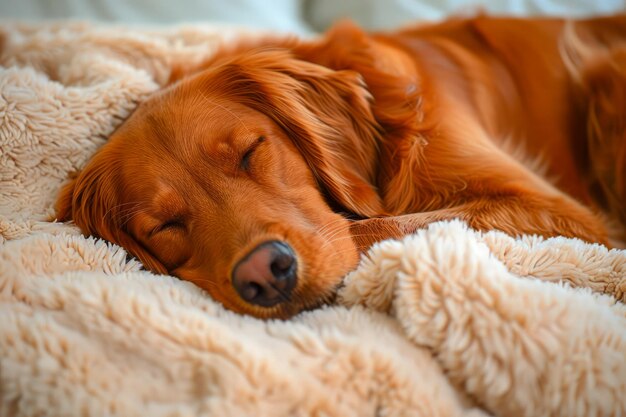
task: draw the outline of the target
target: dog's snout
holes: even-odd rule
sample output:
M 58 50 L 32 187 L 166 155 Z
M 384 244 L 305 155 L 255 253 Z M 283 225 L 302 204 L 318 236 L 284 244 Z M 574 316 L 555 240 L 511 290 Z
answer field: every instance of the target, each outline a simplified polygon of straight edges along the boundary
M 265 307 L 270 307 L 284 301 L 288 301 L 297 280 L 297 261 L 294 251 L 287 243 L 279 241 L 269 241 L 259 245 L 240 261 L 236 264 L 232 274 L 232 283 L 237 292 L 246 302 Z

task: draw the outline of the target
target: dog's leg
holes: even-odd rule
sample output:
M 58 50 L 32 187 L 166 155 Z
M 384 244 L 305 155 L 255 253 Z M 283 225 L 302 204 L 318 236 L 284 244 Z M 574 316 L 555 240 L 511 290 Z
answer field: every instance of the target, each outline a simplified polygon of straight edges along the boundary
M 607 238 L 604 225 L 599 220 L 566 197 L 537 195 L 532 197 L 520 198 L 483 198 L 454 207 L 427 212 L 388 217 L 373 218 L 352 222 L 351 233 L 359 250 L 364 251 L 376 242 L 387 239 L 399 238 L 412 233 L 435 221 L 449 220 L 457 218 L 466 221 L 471 228 L 484 231 L 497 229 L 513 236 L 524 234 L 536 234 L 546 237 L 557 236 L 576 237 L 586 241 L 607 244 Z

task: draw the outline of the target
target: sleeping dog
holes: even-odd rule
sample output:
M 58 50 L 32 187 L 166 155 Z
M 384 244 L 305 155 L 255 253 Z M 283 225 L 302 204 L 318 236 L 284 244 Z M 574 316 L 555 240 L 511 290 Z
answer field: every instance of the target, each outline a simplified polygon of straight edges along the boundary
M 423 25 L 391 33 L 367 34 L 350 23 L 339 24 L 320 39 L 268 38 L 244 41 L 224 48 L 204 63 L 174 68 L 171 83 L 148 99 L 124 122 L 78 176 L 63 189 L 56 205 L 59 220 L 73 220 L 85 234 L 98 236 L 123 246 L 155 273 L 170 274 L 195 283 L 232 310 L 260 317 L 287 317 L 330 300 L 343 276 L 357 265 L 359 254 L 378 240 L 403 236 L 434 221 L 459 218 L 479 230 L 499 229 L 512 235 L 531 234 L 574 237 L 603 244 L 625 236 L 609 224 L 626 224 L 626 15 L 571 22 L 557 20 L 480 17 Z

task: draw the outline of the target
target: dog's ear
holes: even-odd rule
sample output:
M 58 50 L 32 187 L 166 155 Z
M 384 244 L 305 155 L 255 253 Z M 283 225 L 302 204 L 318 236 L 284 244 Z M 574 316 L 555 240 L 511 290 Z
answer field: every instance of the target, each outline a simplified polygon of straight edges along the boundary
M 305 158 L 321 186 L 330 198 L 345 209 L 362 217 L 381 216 L 385 211 L 376 188 L 379 127 L 370 108 L 371 98 L 361 76 L 355 71 L 335 71 L 319 65 L 298 59 L 284 49 L 265 50 L 247 51 L 222 64 L 216 63 L 215 69 L 207 79 L 207 89 L 214 90 L 216 94 L 224 94 L 271 117 L 288 134 Z
M 69 183 L 63 186 L 57 198 L 55 205 L 55 210 L 56 218 L 55 220 L 63 222 L 72 221 L 72 202 L 73 198 L 74 190 L 76 186 L 76 178 L 71 178 Z
M 120 189 L 116 176 L 119 171 L 115 169 L 116 158 L 108 154 L 107 149 L 103 148 L 96 155 L 78 175 L 62 188 L 55 206 L 57 221 L 73 221 L 85 235 L 93 235 L 117 244 L 123 247 L 131 254 L 139 259 L 146 268 L 157 273 L 167 274 L 167 269 L 130 234 L 125 229 L 126 218 L 125 214 L 134 211 L 126 205 L 120 203 L 119 196 Z
M 405 212 L 416 203 L 415 180 L 416 167 L 423 163 L 424 149 L 428 137 L 434 134 L 439 120 L 432 110 L 432 105 L 436 99 L 428 88 L 429 83 L 421 78 L 419 64 L 383 35 L 370 35 L 349 21 L 340 21 L 319 40 L 312 42 L 301 42 L 288 45 L 298 58 L 337 70 L 351 70 L 361 75 L 374 99 L 371 104 L 371 110 L 381 129 L 384 139 L 380 148 L 380 160 L 385 161 L 379 165 L 378 177 L 386 179 L 384 187 L 378 191 L 385 203 L 385 209 L 393 214 Z

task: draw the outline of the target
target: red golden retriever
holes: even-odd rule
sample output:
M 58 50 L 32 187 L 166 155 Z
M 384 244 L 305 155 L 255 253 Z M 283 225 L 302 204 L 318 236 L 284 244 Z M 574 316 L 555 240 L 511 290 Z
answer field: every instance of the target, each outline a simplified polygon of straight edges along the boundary
M 624 238 L 626 179 L 626 15 L 582 20 L 492 18 L 483 16 L 415 27 L 391 33 L 367 34 L 349 23 L 340 24 L 320 39 L 311 41 L 275 38 L 244 42 L 224 49 L 202 64 L 175 69 L 170 85 L 141 104 L 80 173 L 62 191 L 57 204 L 58 219 L 74 221 L 85 234 L 98 236 L 123 246 L 150 270 L 192 281 L 232 310 L 260 317 L 287 317 L 330 300 L 343 276 L 356 266 L 360 253 L 378 240 L 403 236 L 434 221 L 460 218 L 478 230 L 498 229 L 510 234 L 562 235 L 605 244 Z

